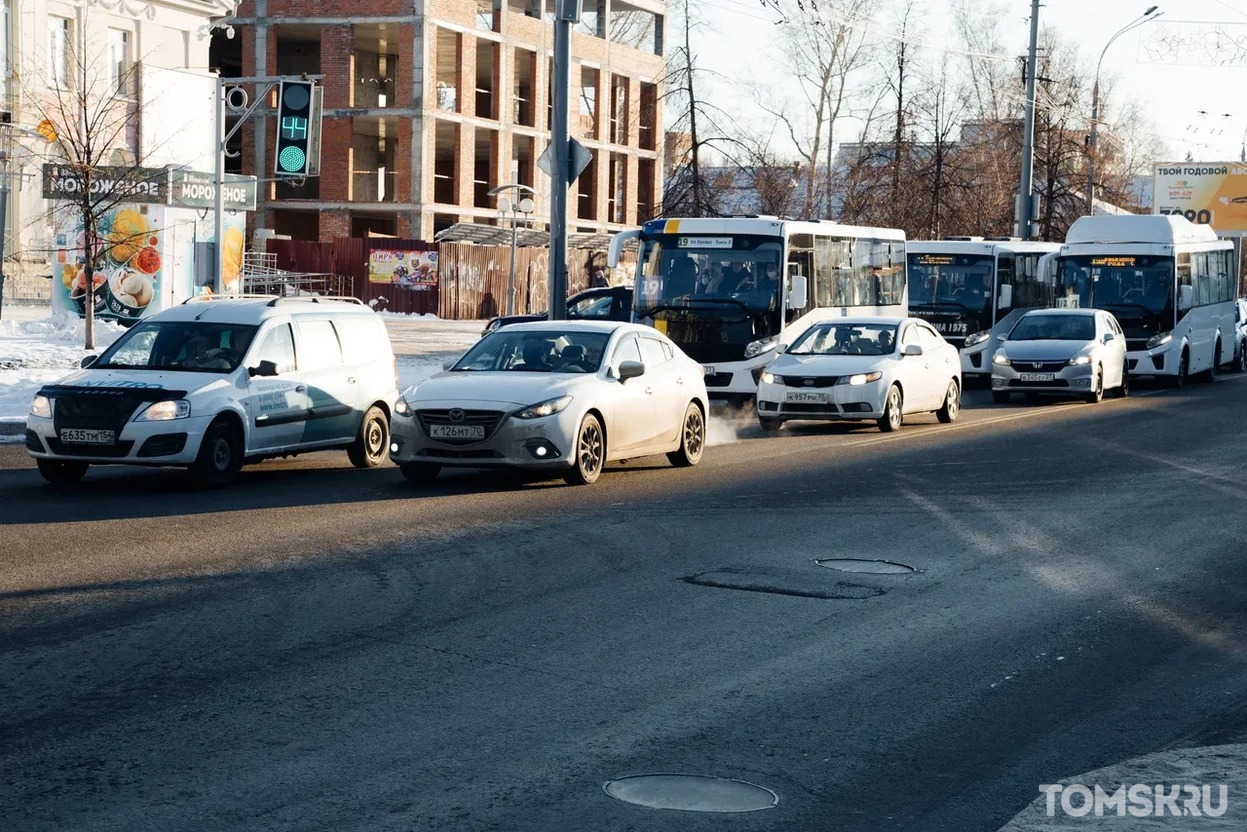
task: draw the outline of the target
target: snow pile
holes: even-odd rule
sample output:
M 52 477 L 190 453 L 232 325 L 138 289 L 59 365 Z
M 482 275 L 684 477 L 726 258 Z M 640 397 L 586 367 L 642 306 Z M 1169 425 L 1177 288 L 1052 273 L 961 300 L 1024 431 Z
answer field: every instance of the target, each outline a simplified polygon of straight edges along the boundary
M 384 310 L 378 310 L 377 314 L 383 318 L 405 320 L 417 319 L 436 320 L 440 320 L 436 314 L 430 313 L 401 313 Z M 376 300 L 369 302 L 369 305 L 375 307 Z

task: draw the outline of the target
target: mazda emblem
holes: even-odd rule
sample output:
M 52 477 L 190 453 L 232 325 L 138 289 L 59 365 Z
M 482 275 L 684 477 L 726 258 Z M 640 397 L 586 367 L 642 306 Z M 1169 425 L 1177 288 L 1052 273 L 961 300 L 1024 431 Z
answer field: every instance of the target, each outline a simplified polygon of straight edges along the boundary
M 448 417 L 451 422 L 460 423 L 464 421 L 465 417 L 465 412 L 461 409 L 456 408 L 449 410 Z

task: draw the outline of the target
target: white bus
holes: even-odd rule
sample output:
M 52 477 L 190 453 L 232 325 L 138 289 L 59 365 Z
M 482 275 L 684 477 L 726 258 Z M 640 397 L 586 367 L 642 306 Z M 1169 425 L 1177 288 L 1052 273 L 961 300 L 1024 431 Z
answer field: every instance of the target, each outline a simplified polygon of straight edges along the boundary
M 998 336 L 1008 331 L 1026 310 L 1053 306 L 1055 287 L 1050 272 L 1046 279 L 1039 267 L 1040 258 L 1059 249 L 1061 244 L 1005 238 L 955 237 L 937 241 L 907 241 L 909 314 L 926 320 L 960 351 L 963 378 L 991 376 L 991 357 L 999 345 Z
M 1219 239 L 1209 226 L 1193 224 L 1180 215 L 1085 216 L 1075 221 L 1052 264 L 1058 289 L 1057 306 L 1102 308 L 1114 314 L 1127 336 L 1127 366 L 1130 374 L 1166 377 L 1182 385 L 1191 374 L 1200 373 L 1211 381 L 1220 365 L 1233 360 L 1235 347 L 1235 304 L 1238 282 L 1231 241 Z
M 901 230 L 855 227 L 820 221 L 789 221 L 773 217 L 656 219 L 637 229 L 621 232 L 612 239 L 608 264 L 617 265 L 624 243 L 635 238 L 640 243 L 632 314 L 634 321 L 654 326 L 676 342 L 684 352 L 704 366 L 707 390 L 712 398 L 746 400 L 755 395 L 758 378 L 780 343 L 790 343 L 817 320 L 850 315 L 906 315 L 905 236 Z

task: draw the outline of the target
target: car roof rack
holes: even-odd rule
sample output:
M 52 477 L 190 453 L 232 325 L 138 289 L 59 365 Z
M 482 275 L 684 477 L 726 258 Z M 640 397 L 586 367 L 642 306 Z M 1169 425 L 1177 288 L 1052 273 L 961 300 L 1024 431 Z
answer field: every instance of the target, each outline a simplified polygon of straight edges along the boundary
M 181 305 L 185 305 L 193 303 L 204 303 L 227 300 L 273 300 L 276 296 L 269 294 L 245 294 L 243 295 L 195 295 L 184 300 Z
M 274 297 L 268 304 L 268 306 L 275 306 L 282 302 L 292 302 L 296 301 L 316 303 L 323 301 L 346 302 L 362 306 L 366 306 L 362 300 L 358 298 L 350 296 L 329 296 L 307 295 L 295 295 L 293 296 L 282 296 Z

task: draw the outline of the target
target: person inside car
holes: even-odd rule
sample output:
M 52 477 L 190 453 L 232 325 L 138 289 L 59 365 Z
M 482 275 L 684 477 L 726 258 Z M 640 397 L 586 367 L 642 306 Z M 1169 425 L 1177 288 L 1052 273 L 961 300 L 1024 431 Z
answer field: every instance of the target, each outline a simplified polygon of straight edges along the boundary
M 542 371 L 547 372 L 552 369 L 548 359 L 549 351 L 545 341 L 529 340 L 524 343 L 522 349 L 522 368 L 531 371 Z

